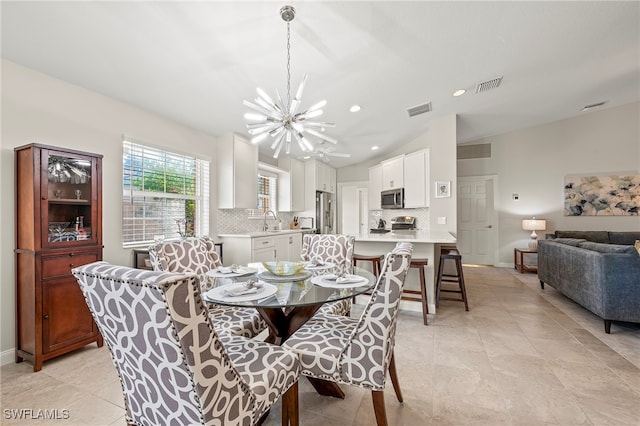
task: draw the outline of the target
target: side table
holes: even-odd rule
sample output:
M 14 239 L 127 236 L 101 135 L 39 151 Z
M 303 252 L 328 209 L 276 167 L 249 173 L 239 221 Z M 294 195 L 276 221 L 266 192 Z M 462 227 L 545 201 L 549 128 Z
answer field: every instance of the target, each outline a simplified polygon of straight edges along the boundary
M 526 265 L 524 261 L 525 254 L 537 254 L 537 250 L 533 250 L 526 248 L 514 248 L 514 269 L 520 270 L 521 275 L 524 271 L 533 272 L 537 272 L 537 265 Z

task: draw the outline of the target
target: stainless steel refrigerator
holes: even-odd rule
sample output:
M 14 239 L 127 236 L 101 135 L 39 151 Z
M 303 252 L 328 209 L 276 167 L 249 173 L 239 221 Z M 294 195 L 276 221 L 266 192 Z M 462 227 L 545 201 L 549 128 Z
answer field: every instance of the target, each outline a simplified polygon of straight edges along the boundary
M 330 193 L 320 191 L 316 191 L 316 224 L 317 232 L 321 234 L 331 234 L 335 233 L 334 223 L 335 211 L 335 202 L 334 195 Z

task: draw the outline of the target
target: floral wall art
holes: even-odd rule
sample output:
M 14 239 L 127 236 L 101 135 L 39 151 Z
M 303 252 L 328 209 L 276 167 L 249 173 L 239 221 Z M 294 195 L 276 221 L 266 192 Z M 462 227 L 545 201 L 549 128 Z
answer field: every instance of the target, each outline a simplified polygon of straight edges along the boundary
M 564 216 L 590 216 L 603 215 L 638 216 L 640 209 L 640 175 L 610 175 L 606 176 L 566 176 L 564 188 Z

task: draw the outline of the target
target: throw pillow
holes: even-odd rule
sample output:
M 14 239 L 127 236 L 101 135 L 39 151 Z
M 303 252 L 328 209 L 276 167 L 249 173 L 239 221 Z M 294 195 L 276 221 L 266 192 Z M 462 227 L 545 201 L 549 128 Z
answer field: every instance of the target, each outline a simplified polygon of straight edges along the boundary
M 636 240 L 634 246 L 638 252 L 639 256 L 640 254 L 640 240 Z

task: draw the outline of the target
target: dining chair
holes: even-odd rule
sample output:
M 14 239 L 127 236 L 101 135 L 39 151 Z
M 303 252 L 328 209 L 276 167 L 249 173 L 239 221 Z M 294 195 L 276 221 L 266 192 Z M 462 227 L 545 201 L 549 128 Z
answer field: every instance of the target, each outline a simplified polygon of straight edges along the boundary
M 298 425 L 298 383 L 300 367 L 297 355 L 281 347 L 239 336 L 217 335 L 202 299 L 200 286 L 196 275 L 142 270 L 100 262 L 95 262 L 71 270 L 78 282 L 94 320 L 107 345 L 120 380 L 125 402 L 125 417 L 128 425 L 251 425 L 260 423 L 277 400 L 282 397 L 282 424 Z
M 352 259 L 354 250 L 355 236 L 335 234 L 305 234 L 303 237 L 301 256 L 302 261 L 309 261 L 315 258 L 325 262 L 329 262 L 335 264 L 336 266 L 333 272 L 337 274 L 349 274 L 353 273 Z M 351 299 L 345 299 L 340 301 L 330 302 L 323 305 L 318 312 L 322 314 L 349 315 L 351 308 Z
M 150 260 L 153 270 L 180 273 L 195 273 L 200 280 L 202 293 L 212 288 L 213 279 L 206 275 L 207 272 L 222 265 L 213 241 L 208 237 L 198 237 L 181 240 L 164 241 L 156 243 L 149 247 Z M 213 320 L 214 325 L 219 333 L 238 335 L 246 337 L 255 337 L 268 327 L 256 309 L 221 305 L 217 304 L 209 304 L 209 313 Z
M 394 351 L 397 315 L 405 278 L 411 262 L 412 244 L 403 243 L 385 256 L 380 277 L 373 289 L 371 297 L 359 319 L 342 316 L 317 314 L 290 336 L 282 346 L 300 355 L 303 375 L 314 378 L 371 389 L 376 421 L 378 426 L 387 425 L 384 397 L 385 384 L 388 370 L 398 401 L 403 401 L 395 366 Z

